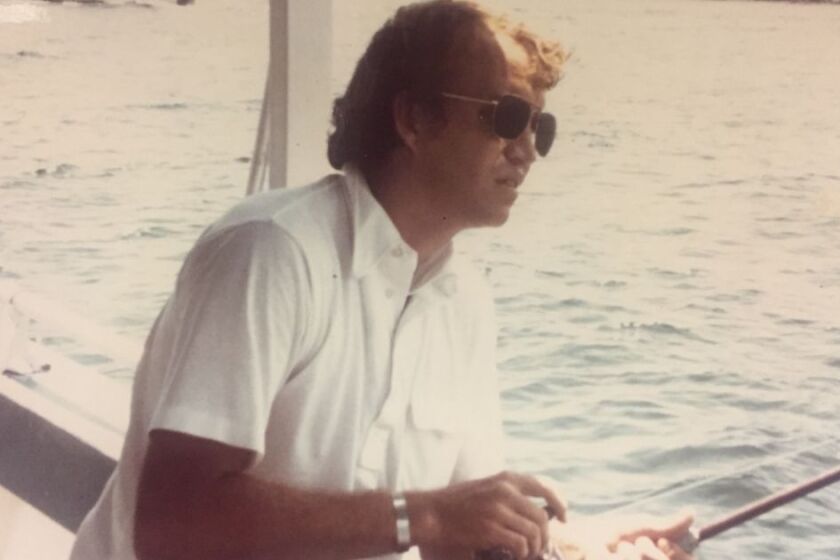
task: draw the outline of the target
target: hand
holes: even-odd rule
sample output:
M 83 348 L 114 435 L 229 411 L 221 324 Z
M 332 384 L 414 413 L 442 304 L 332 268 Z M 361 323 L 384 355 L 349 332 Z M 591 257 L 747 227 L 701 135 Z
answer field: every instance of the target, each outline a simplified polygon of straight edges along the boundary
M 544 550 L 549 540 L 548 513 L 529 498 L 542 498 L 561 521 L 565 519 L 566 506 L 549 484 L 527 475 L 504 472 L 490 477 L 453 485 L 436 491 L 407 493 L 406 497 L 414 541 L 423 548 L 451 550 L 472 551 L 487 550 L 500 547 L 511 551 L 518 560 L 534 558 Z
M 693 521 L 693 516 L 686 514 L 666 518 L 658 518 L 650 516 L 637 516 L 617 518 L 607 517 L 595 517 L 585 520 L 571 522 L 567 524 L 553 524 L 552 529 L 552 538 L 569 560 L 692 560 L 691 555 L 682 550 L 676 543 L 686 535 Z

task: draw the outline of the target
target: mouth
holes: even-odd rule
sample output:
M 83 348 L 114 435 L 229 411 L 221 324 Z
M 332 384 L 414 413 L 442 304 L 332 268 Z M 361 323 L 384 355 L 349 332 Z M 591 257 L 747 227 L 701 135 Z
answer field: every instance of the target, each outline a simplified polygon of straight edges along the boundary
M 501 186 L 515 190 L 523 183 L 527 171 L 515 168 L 505 170 L 499 173 L 495 182 Z
M 496 183 L 501 186 L 512 189 L 517 189 L 521 182 L 518 178 L 500 178 L 502 179 L 497 179 Z

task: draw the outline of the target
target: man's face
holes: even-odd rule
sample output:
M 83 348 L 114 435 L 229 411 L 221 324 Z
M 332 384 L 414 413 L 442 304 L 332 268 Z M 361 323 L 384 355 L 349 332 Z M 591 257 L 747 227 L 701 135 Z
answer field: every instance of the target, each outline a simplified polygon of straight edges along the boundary
M 506 221 L 519 189 L 536 157 L 530 126 L 516 139 L 502 139 L 493 132 L 492 123 L 486 117 L 490 112 L 486 105 L 455 99 L 443 99 L 446 123 L 426 136 L 416 155 L 434 206 L 446 224 L 459 228 L 501 225 Z M 488 35 L 477 41 L 455 65 L 445 92 L 495 101 L 505 94 L 515 94 L 541 109 L 544 103 L 544 92 L 535 90 L 529 82 L 527 73 L 528 57 L 524 49 L 507 35 Z

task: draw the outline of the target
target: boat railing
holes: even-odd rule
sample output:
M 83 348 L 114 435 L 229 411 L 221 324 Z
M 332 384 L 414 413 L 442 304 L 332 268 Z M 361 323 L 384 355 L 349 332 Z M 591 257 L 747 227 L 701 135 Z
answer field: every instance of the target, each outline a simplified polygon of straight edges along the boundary
M 0 281 L 0 311 L 5 317 L 5 329 L 13 328 L 18 337 L 24 337 L 29 329 L 16 318 L 33 321 L 50 330 L 67 336 L 75 341 L 98 351 L 109 359 L 122 364 L 134 366 L 140 356 L 141 346 L 138 342 L 117 334 L 86 318 L 62 304 L 43 295 L 27 290 L 17 282 L 9 281 Z M 12 337 L 0 329 L 0 365 L 3 365 L 3 342 L 9 343 Z
M 47 298 L 26 290 L 16 282 L 2 281 L 0 288 L 0 428 L 0 485 L 69 530 L 74 532 L 99 495 L 119 456 L 127 427 L 130 404 L 130 385 L 124 381 L 113 379 L 88 366 L 76 362 L 33 336 L 32 324 L 94 349 L 102 355 L 126 365 L 135 363 L 140 353 L 140 345 L 105 329 Z

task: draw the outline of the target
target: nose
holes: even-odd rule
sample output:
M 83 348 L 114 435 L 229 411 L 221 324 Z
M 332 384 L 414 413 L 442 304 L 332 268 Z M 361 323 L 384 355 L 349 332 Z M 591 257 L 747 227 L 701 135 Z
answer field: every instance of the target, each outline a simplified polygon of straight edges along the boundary
M 522 165 L 529 166 L 535 161 L 537 154 L 534 142 L 535 135 L 529 126 L 515 139 L 508 140 L 505 149 L 505 156 L 513 165 Z

